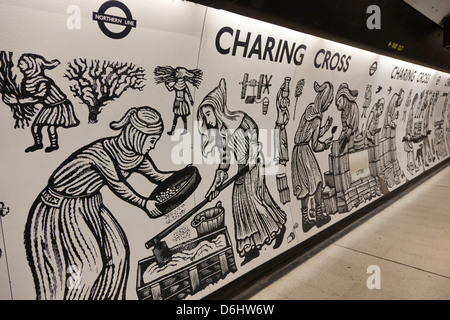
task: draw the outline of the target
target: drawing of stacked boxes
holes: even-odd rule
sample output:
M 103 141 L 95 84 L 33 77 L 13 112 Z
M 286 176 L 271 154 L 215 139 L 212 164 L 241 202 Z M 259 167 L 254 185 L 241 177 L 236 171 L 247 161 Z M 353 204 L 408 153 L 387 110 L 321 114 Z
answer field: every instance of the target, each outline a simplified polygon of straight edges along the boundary
M 444 129 L 444 120 L 440 120 L 435 122 L 435 137 L 434 141 L 436 153 L 436 155 L 438 159 L 446 157 L 448 154 L 447 149 L 445 144 Z
M 277 189 L 279 193 L 281 203 L 284 204 L 290 202 L 290 191 L 287 180 L 287 177 L 285 173 L 280 173 L 282 174 L 277 174 L 276 177 Z
M 322 192 L 322 196 L 324 204 L 325 211 L 328 215 L 332 215 L 338 212 L 337 204 L 336 191 L 335 185 L 334 182 L 334 177 L 332 173 L 328 171 L 324 173 L 325 184 L 325 188 Z
M 328 157 L 329 163 L 329 172 L 324 173 L 325 179 L 325 189 L 326 193 L 323 194 L 324 203 L 327 214 L 332 214 L 336 213 L 335 208 L 340 213 L 348 211 L 345 197 L 346 191 L 351 187 L 351 177 L 348 152 L 345 152 L 339 155 L 339 149 L 340 145 L 339 141 L 332 141 L 331 152 Z
M 381 171 L 379 175 L 386 181 L 388 187 L 392 187 L 397 184 L 401 182 L 400 178 L 402 175 L 402 171 L 398 162 L 396 152 L 395 129 L 388 127 L 384 127 L 385 136 L 380 139 L 381 152 L 380 156 L 381 166 Z
M 370 174 L 363 175 L 364 170 L 355 173 L 356 177 L 352 179 L 352 173 L 350 172 L 349 151 L 339 154 L 338 150 L 340 145 L 338 141 L 333 141 L 331 148 L 331 152 L 329 156 L 329 171 L 324 174 L 325 185 L 323 196 L 325 207 L 327 214 L 333 214 L 337 212 L 342 213 L 348 212 L 354 208 L 358 207 L 360 203 L 367 201 L 377 196 L 381 195 L 381 190 L 380 185 L 377 179 L 377 173 L 380 165 L 379 154 L 379 147 L 376 142 L 374 147 L 359 152 L 368 152 L 370 161 Z
M 385 172 L 388 165 L 389 165 L 390 161 L 390 154 L 389 149 L 390 143 L 390 139 L 384 137 L 379 140 L 380 155 L 381 173 Z

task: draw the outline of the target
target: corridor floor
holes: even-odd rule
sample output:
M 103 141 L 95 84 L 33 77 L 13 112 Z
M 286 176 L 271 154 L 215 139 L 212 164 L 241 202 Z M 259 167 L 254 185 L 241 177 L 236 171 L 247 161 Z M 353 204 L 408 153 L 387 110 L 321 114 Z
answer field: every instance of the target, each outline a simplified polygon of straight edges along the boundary
M 450 300 L 450 166 L 446 166 L 405 194 L 394 200 L 361 222 L 333 238 L 320 248 L 314 249 L 271 274 L 263 277 L 252 286 L 232 299 L 262 300 Z

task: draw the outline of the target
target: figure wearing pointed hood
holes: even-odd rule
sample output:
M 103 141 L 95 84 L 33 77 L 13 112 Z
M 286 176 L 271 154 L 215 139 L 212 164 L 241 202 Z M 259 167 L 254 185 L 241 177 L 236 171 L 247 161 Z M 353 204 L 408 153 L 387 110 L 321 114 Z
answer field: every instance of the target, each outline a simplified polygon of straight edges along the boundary
M 369 114 L 366 124 L 366 137 L 368 141 L 369 146 L 374 146 L 375 144 L 375 136 L 381 129 L 378 127 L 380 118 L 383 112 L 385 103 L 384 97 L 377 100 L 377 101 L 373 106 Z
M 322 126 L 323 113 L 328 109 L 333 99 L 333 86 L 330 82 L 326 82 L 320 85 L 315 81 L 314 88 L 317 94 L 315 100 L 307 106 L 300 120 L 298 128 L 294 138 L 294 146 L 292 154 L 292 177 L 294 194 L 301 202 L 301 207 L 303 231 L 307 232 L 314 226 L 320 227 L 329 222 L 331 218 L 323 213 L 322 191 L 323 181 L 321 170 L 316 158 L 313 152 L 321 152 L 328 149 L 331 143 L 331 138 L 321 142 L 320 138 L 330 129 L 332 122 L 332 118 L 328 117 L 324 126 Z M 316 221 L 312 220 L 308 211 L 308 201 L 310 197 L 314 197 L 316 216 Z
M 41 56 L 34 54 L 23 54 L 19 59 L 18 66 L 24 76 L 21 83 L 21 92 L 19 96 L 6 95 L 3 99 L 7 104 L 36 105 L 41 103 L 42 107 L 34 120 L 31 128 L 34 144 L 26 149 L 25 152 L 32 152 L 43 148 L 42 133 L 43 126 L 47 126 L 48 133 L 50 142 L 50 146 L 45 149 L 46 153 L 59 149 L 57 131 L 58 127 L 70 128 L 78 125 L 79 121 L 76 116 L 71 102 L 55 83 L 52 79 L 45 75 L 45 70 L 49 70 L 54 68 L 61 63 L 57 60 L 48 61 Z
M 359 133 L 359 108 L 356 102 L 356 99 L 358 95 L 358 90 L 350 90 L 350 89 L 347 83 L 342 83 L 339 87 L 337 92 L 335 101 L 337 108 L 341 113 L 342 129 L 341 134 L 339 138 L 340 142 L 340 149 L 341 153 L 346 151 L 345 150 L 347 146 L 349 150 L 353 148 L 355 136 Z
M 249 171 L 234 182 L 232 194 L 232 208 L 234 221 L 237 250 L 240 256 L 244 258 L 243 265 L 257 257 L 263 245 L 274 243 L 274 248 L 280 247 L 285 231 L 286 215 L 273 199 L 265 183 L 263 156 L 261 150 L 261 145 L 258 139 L 258 128 L 254 120 L 242 111 L 232 111 L 228 109 L 226 98 L 226 87 L 225 80 L 221 79 L 219 85 L 206 96 L 198 108 L 197 118 L 199 122 L 199 128 L 202 139 L 202 152 L 206 156 L 216 147 L 221 154 L 221 162 L 216 171 L 215 178 L 205 197 L 212 199 L 219 195 L 218 188 L 227 180 L 232 156 L 237 161 L 238 170 L 242 170 L 245 166 L 249 166 Z

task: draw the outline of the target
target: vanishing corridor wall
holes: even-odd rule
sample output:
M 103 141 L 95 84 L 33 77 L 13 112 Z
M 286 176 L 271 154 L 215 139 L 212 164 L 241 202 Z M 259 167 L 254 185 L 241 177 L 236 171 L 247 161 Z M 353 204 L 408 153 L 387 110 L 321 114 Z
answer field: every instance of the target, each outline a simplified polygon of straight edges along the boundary
M 447 158 L 450 147 L 450 74 L 401 61 L 252 19 L 184 1 L 151 0 L 95 1 L 43 1 L 7 0 L 0 3 L 0 90 L 2 97 L 0 111 L 1 180 L 0 295 L 1 299 L 200 299 L 239 278 L 407 182 Z

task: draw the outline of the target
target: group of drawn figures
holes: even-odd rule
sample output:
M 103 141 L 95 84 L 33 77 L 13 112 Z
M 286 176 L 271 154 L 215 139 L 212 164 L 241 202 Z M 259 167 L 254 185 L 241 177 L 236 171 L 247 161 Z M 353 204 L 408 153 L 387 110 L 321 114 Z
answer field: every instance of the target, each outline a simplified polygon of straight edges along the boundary
M 115 217 L 103 203 L 100 190 L 105 185 L 121 199 L 140 208 L 151 218 L 156 218 L 164 214 L 157 209 L 155 202 L 141 196 L 128 184 L 127 179 L 132 172 L 139 172 L 156 185 L 163 183 L 173 172 L 162 172 L 156 168 L 149 154 L 160 138 L 164 127 L 162 117 L 156 109 L 146 106 L 129 109 L 119 121 L 111 123 L 111 128 L 120 131 L 119 135 L 98 140 L 74 152 L 55 170 L 48 180 L 47 186 L 37 197 L 30 210 L 25 230 L 25 246 L 28 260 L 32 273 L 38 299 L 117 299 L 124 298 L 129 269 L 129 259 L 130 251 L 126 235 Z M 226 85 L 223 78 L 217 87 L 210 92 L 199 106 L 197 117 L 205 129 L 203 151 L 216 147 L 224 151 L 222 164 L 216 169 L 216 176 L 206 197 L 213 199 L 218 196 L 218 190 L 227 178 L 231 155 L 237 160 L 239 169 L 248 166 L 248 172 L 235 182 L 233 188 L 233 215 L 235 223 L 236 250 L 243 259 L 242 266 L 257 257 L 262 246 L 272 244 L 274 248 L 280 247 L 285 231 L 286 214 L 274 201 L 265 183 L 264 167 L 256 122 L 248 115 L 240 111 L 230 111 L 227 106 Z M 42 128 L 47 125 L 51 144 L 45 151 L 50 152 L 58 149 L 56 127 L 70 128 L 79 124 L 71 102 L 50 77 L 46 76 L 45 71 L 59 65 L 59 60 L 47 61 L 41 56 L 25 54 L 18 61 L 18 66 L 24 77 L 14 94 L 2 89 L 3 101 L 9 106 L 18 108 L 17 114 L 24 114 L 27 106 L 34 113 L 40 104 L 41 108 L 32 125 L 34 144 L 24 151 L 31 152 L 42 148 Z M 116 65 L 115 74 L 106 75 L 106 71 L 114 66 L 96 61 L 87 62 L 81 59 L 70 62 L 67 77 L 76 82 L 71 88 L 72 92 L 89 107 L 89 123 L 95 123 L 100 110 L 106 103 L 120 96 L 122 92 L 113 91 L 113 79 L 124 65 Z M 174 117 L 172 127 L 168 134 L 173 134 L 179 117 L 183 120 L 184 134 L 187 130 L 187 117 L 192 113 L 187 102 L 194 103 L 187 82 L 199 87 L 203 73 L 197 69 L 159 67 L 154 70 L 157 83 L 164 83 L 169 91 L 176 91 L 173 106 Z M 98 92 L 111 94 L 103 96 L 93 96 L 94 91 L 86 93 L 99 78 L 106 79 L 103 83 L 107 88 Z M 79 282 L 76 286 L 68 287 L 68 276 L 75 267 Z M 12 60 L 5 60 L 3 67 L 11 75 Z M 219 134 L 213 142 L 208 135 L 212 129 Z M 34 114 L 28 111 L 25 121 L 29 121 Z M 14 77 L 10 77 L 10 85 L 16 85 Z
M 126 235 L 111 212 L 103 204 L 100 189 L 106 185 L 121 199 L 140 208 L 152 219 L 162 215 L 153 201 L 141 196 L 126 182 L 131 172 L 137 172 L 145 176 L 156 185 L 163 183 L 173 172 L 161 172 L 154 164 L 149 154 L 161 136 L 164 127 L 162 118 L 158 111 L 150 107 L 130 108 L 121 120 L 111 123 L 111 129 L 120 130 L 119 135 L 98 140 L 76 151 L 53 172 L 46 187 L 36 199 L 31 208 L 25 232 L 25 243 L 27 256 L 33 275 L 38 299 L 115 299 L 124 298 L 129 268 L 129 248 Z M 213 199 L 218 196 L 218 189 L 227 178 L 231 155 L 236 158 L 239 170 L 248 165 L 249 171 L 234 183 L 232 204 L 235 227 L 237 252 L 244 258 L 242 265 L 257 257 L 262 246 L 273 243 L 274 248 L 280 247 L 285 230 L 286 214 L 274 201 L 265 183 L 264 168 L 258 140 L 258 128 L 253 119 L 242 111 L 230 111 L 227 106 L 225 79 L 221 79 L 218 87 L 208 94 L 198 108 L 198 119 L 204 128 L 202 150 L 206 153 L 216 147 L 224 151 L 222 164 L 217 168 L 215 178 L 206 196 Z M 67 288 L 68 268 L 76 266 L 80 281 L 74 288 Z M 212 140 L 207 136 L 213 132 L 220 135 Z M 231 137 L 229 129 L 234 129 Z M 75 217 L 73 212 L 80 212 Z
M 80 122 L 75 113 L 74 107 L 71 101 L 56 82 L 47 75 L 47 71 L 57 67 L 62 63 L 57 59 L 49 60 L 40 55 L 29 53 L 22 54 L 17 61 L 17 66 L 22 76 L 20 83 L 17 82 L 17 76 L 13 70 L 14 64 L 11 52 L 0 51 L 0 92 L 2 96 L 2 101 L 11 108 L 15 122 L 15 128 L 25 128 L 32 119 L 31 130 L 34 144 L 25 149 L 25 152 L 33 152 L 43 148 L 43 128 L 47 128 L 50 145 L 45 148 L 45 152 L 51 152 L 59 149 L 57 128 L 70 128 L 78 126 Z M 68 63 L 68 68 L 63 76 L 74 82 L 70 87 L 70 91 L 88 107 L 89 113 L 88 123 L 96 123 L 103 107 L 109 102 L 119 98 L 127 89 L 142 90 L 145 85 L 145 70 L 133 64 L 117 62 L 81 59 L 75 59 Z
M 407 169 L 412 174 L 418 171 L 421 165 L 427 167 L 434 162 L 436 157 L 440 155 L 436 152 L 441 144 L 445 145 L 445 141 L 436 140 L 429 138 L 433 128 L 430 125 L 430 120 L 433 119 L 433 115 L 438 99 L 440 95 L 439 91 L 423 90 L 420 94 L 415 92 L 412 102 L 411 108 L 408 115 L 405 135 L 403 139 L 404 143 L 404 149 L 408 155 L 408 162 Z M 442 111 L 442 118 L 445 119 L 445 114 L 447 107 L 448 99 L 445 99 Z M 414 156 L 414 145 L 417 145 L 416 153 Z M 441 96 L 447 96 L 446 92 Z M 412 95 L 412 91 L 410 91 L 409 96 Z M 448 152 L 444 148 L 444 153 Z M 406 115 L 406 106 L 404 113 Z
M 388 97 L 384 96 L 380 85 L 374 95 L 371 91 L 372 85 L 367 85 L 364 97 L 363 112 L 360 116 L 357 100 L 359 90 L 351 89 L 346 82 L 340 84 L 333 98 L 334 85 L 327 81 L 321 84 L 314 82 L 315 100 L 306 106 L 295 133 L 291 168 L 293 193 L 300 202 L 303 231 L 308 232 L 314 225 L 319 228 L 331 220 L 331 215 L 338 211 L 344 213 L 373 197 L 377 197 L 388 191 L 380 184 L 390 187 L 400 184 L 404 176 L 397 155 L 397 123 L 399 116 L 399 109 L 403 102 L 405 93 L 402 88 L 391 94 L 392 88 L 387 89 Z M 432 130 L 429 125 L 438 99 L 439 91 L 426 90 L 422 91 L 422 99 L 417 103 L 418 93 L 411 99 L 412 89 L 410 89 L 404 108 L 404 114 L 410 109 L 406 125 L 406 133 L 403 139 L 407 160 L 406 168 L 412 176 L 418 171 L 421 164 L 427 167 L 435 160 L 436 150 L 440 150 L 441 158 L 447 154 L 445 144 L 443 122 L 434 124 L 441 131 L 436 130 L 435 143 L 430 139 Z M 370 194 L 358 195 L 359 199 L 355 201 L 346 196 L 346 192 L 357 188 L 348 171 L 349 155 L 358 152 L 368 152 L 370 165 L 370 178 L 378 185 Z M 333 140 L 333 134 L 325 140 L 321 139 L 331 128 L 333 120 L 330 116 L 324 122 L 323 115 L 334 101 L 337 109 L 341 114 L 341 132 L 337 140 Z M 330 149 L 330 153 L 334 180 L 327 186 L 314 154 Z M 342 208 L 325 208 L 324 194 L 327 187 L 331 187 L 337 193 L 337 207 L 340 201 L 346 202 Z M 443 118 L 446 111 L 448 99 L 445 100 L 443 108 Z M 365 123 L 360 124 L 364 118 L 368 118 Z M 420 144 L 415 149 L 414 144 Z M 421 120 L 414 123 L 417 118 Z
M 397 159 L 397 123 L 401 106 L 405 98 L 402 121 L 407 123 L 403 144 L 407 157 L 407 170 L 414 175 L 421 164 L 428 166 L 450 138 L 450 111 L 447 92 L 442 114 L 443 120 L 435 125 L 440 134 L 435 146 L 430 139 L 432 128 L 429 123 L 440 95 L 439 91 L 408 92 L 406 99 L 404 90 L 384 95 L 381 86 L 372 94 L 372 84 L 366 85 L 363 97 L 345 81 L 336 86 L 329 81 L 322 82 L 299 80 L 293 91 L 290 77 L 284 77 L 275 98 L 276 111 L 275 128 L 275 163 L 282 168 L 290 168 L 292 192 L 297 201 L 290 205 L 295 220 L 300 219 L 305 234 L 315 227 L 320 228 L 329 223 L 336 212 L 345 213 L 371 198 L 379 196 L 380 181 L 385 181 L 389 187 L 399 184 L 404 176 Z M 53 171 L 46 186 L 31 205 L 25 228 L 25 248 L 38 299 L 125 299 L 130 264 L 130 249 L 126 234 L 111 211 L 103 203 L 101 189 L 106 186 L 120 199 L 139 208 L 152 220 L 167 214 L 158 209 L 156 201 L 142 196 L 128 183 L 131 173 L 140 173 L 156 186 L 161 186 L 175 171 L 162 172 L 150 157 L 166 128 L 158 106 L 128 107 L 120 119 L 109 124 L 117 134 L 94 141 L 74 152 Z M 274 199 L 266 179 L 276 178 L 265 174 L 265 161 L 258 123 L 267 113 L 271 77 L 262 77 L 259 85 L 268 95 L 264 100 L 247 99 L 247 104 L 261 102 L 264 108 L 262 117 L 253 117 L 240 106 L 229 106 L 226 80 L 220 77 L 217 85 L 211 85 L 200 103 L 195 103 L 191 89 L 202 87 L 203 71 L 184 67 L 157 66 L 153 72 L 156 85 L 161 84 L 176 97 L 169 104 L 174 115 L 166 134 L 173 135 L 181 118 L 183 125 L 182 135 L 189 132 L 188 119 L 194 109 L 201 138 L 201 150 L 205 158 L 215 150 L 220 153 L 220 163 L 215 169 L 213 181 L 206 181 L 209 187 L 204 197 L 210 201 L 219 197 L 233 164 L 238 172 L 245 172 L 232 183 L 231 209 L 234 229 L 234 245 L 243 266 L 259 257 L 261 250 L 279 248 L 285 239 L 287 216 L 285 210 Z M 61 62 L 33 54 L 24 54 L 18 59 L 17 66 L 23 75 L 20 84 L 12 71 L 12 54 L 1 51 L 0 90 L 3 102 L 11 108 L 17 127 L 25 127 L 32 119 L 31 130 L 34 142 L 25 152 L 36 151 L 43 148 L 42 130 L 46 126 L 51 144 L 44 151 L 51 152 L 59 149 L 57 129 L 74 127 L 80 124 L 71 101 L 46 71 L 57 67 Z M 73 82 L 69 90 L 89 108 L 89 123 L 96 123 L 103 107 L 123 94 L 127 89 L 142 90 L 145 86 L 145 70 L 133 64 L 81 59 L 70 61 L 64 76 Z M 349 169 L 350 155 L 363 151 L 369 154 L 370 174 L 353 179 Z M 318 160 L 319 154 L 330 158 L 330 171 L 323 172 Z M 69 276 L 74 267 L 79 278 L 77 286 L 67 286 Z M 340 133 L 335 140 L 334 135 L 337 128 L 330 113 L 340 113 Z M 313 101 L 299 100 L 304 90 L 314 90 Z M 357 187 L 366 182 L 375 183 L 362 195 Z M 300 120 L 294 121 L 298 99 L 301 112 Z M 296 126 L 295 135 L 289 137 L 287 127 Z M 361 115 L 357 98 L 364 98 Z M 241 85 L 257 85 L 247 78 Z M 294 110 L 290 110 L 292 97 L 296 99 Z

